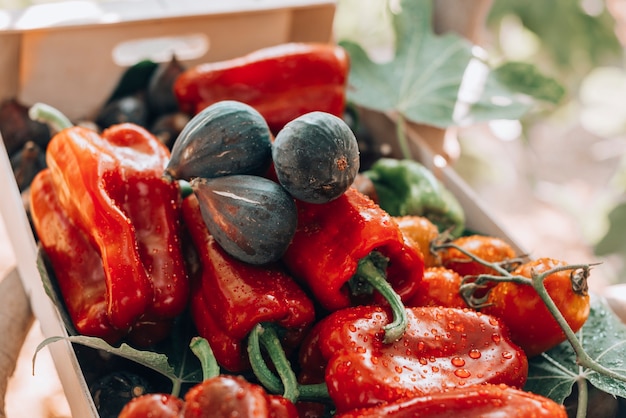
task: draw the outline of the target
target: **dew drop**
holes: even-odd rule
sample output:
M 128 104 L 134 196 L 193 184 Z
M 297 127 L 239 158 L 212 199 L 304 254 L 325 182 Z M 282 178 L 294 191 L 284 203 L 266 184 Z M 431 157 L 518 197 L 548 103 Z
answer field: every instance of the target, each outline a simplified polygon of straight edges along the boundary
M 457 367 L 461 367 L 465 365 L 465 360 L 459 357 L 454 357 L 451 359 L 451 363 L 455 366 Z
M 473 359 L 477 359 L 481 357 L 481 353 L 479 350 L 475 349 L 471 349 L 469 352 L 469 357 Z
M 467 378 L 471 376 L 471 373 L 466 369 L 458 369 L 454 371 L 454 373 L 455 375 L 460 378 Z

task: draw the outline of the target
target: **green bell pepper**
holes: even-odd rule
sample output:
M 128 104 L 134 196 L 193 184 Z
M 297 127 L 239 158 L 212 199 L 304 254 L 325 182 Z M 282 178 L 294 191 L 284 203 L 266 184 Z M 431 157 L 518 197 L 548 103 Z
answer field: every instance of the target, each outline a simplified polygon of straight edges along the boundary
M 437 226 L 440 232 L 446 231 L 454 237 L 460 236 L 465 228 L 465 213 L 457 199 L 428 168 L 416 161 L 408 159 L 381 158 L 377 161 L 367 170 L 362 173 L 373 182 L 380 206 L 392 216 L 402 216 L 411 215 L 424 216 Z

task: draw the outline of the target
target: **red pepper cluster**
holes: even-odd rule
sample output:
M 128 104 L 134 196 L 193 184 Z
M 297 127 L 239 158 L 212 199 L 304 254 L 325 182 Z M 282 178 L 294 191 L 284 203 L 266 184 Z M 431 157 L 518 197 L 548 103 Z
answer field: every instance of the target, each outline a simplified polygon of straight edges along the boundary
M 512 340 L 507 324 L 497 317 L 442 302 L 428 303 L 423 300 L 431 253 L 403 230 L 399 221 L 354 187 L 326 204 L 297 202 L 297 230 L 283 257 L 273 264 L 253 265 L 237 260 L 223 250 L 208 231 L 195 194 L 182 199 L 179 184 L 163 176 L 170 153 L 153 135 L 133 124 L 112 126 L 101 134 L 79 127 L 68 128 L 55 135 L 47 149 L 47 166 L 30 185 L 33 223 L 76 331 L 115 343 L 125 339 L 146 346 L 165 338 L 172 324 L 188 307 L 198 335 L 207 340 L 224 375 L 214 376 L 189 390 L 184 399 L 159 394 L 146 395 L 142 404 L 129 404 L 122 417 L 147 416 L 149 406 L 152 416 L 186 416 L 313 417 L 331 413 L 338 417 L 395 416 L 399 417 L 480 416 L 566 416 L 562 405 L 522 391 L 528 372 L 527 354 Z M 221 98 L 196 85 L 227 84 L 244 78 L 244 90 L 268 106 L 274 96 L 262 98 L 266 91 L 277 91 L 275 84 L 258 82 L 289 64 L 285 51 L 323 69 L 299 78 L 310 81 L 303 89 L 327 97 L 334 114 L 345 106 L 345 59 L 335 48 L 300 46 L 247 57 L 221 66 L 198 67 L 180 77 L 175 91 L 191 113 Z M 274 131 L 287 122 L 280 114 L 271 122 Z M 255 56 L 258 73 L 245 66 Z M 269 115 L 273 108 L 256 104 Z
M 135 124 L 120 124 L 100 133 L 78 126 L 65 129 L 52 138 L 46 152 L 47 168 L 39 173 L 31 184 L 31 217 L 41 245 L 56 275 L 55 279 L 77 333 L 100 337 L 112 344 L 126 336 L 136 344 L 145 346 L 155 343 L 169 334 L 172 322 L 187 306 L 190 284 L 181 242 L 181 196 L 178 184 L 163 180 L 162 174 L 170 153 L 153 135 Z

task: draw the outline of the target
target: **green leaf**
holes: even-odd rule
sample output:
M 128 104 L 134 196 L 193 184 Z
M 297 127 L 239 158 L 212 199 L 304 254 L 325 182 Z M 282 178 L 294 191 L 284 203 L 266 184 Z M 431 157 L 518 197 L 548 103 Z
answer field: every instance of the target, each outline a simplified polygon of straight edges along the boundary
M 541 74 L 535 66 L 531 64 L 522 62 L 507 62 L 493 70 L 494 76 L 510 89 L 516 92 L 531 96 L 537 99 L 557 105 L 564 99 L 566 91 L 564 87 L 555 80 Z
M 501 25 L 504 19 L 513 16 L 517 19 L 540 40 L 543 52 L 540 57 L 550 59 L 561 73 L 566 75 L 576 73 L 584 75 L 594 66 L 603 65 L 615 59 L 621 59 L 623 51 L 615 32 L 615 22 L 604 2 L 595 3 L 569 0 L 555 0 L 539 2 L 512 0 L 499 0 L 494 2 L 490 10 L 487 23 L 494 32 L 498 31 L 497 25 Z M 591 13 L 587 7 L 591 6 L 600 6 Z
M 626 382 L 605 376 L 591 370 L 579 366 L 576 361 L 576 356 L 571 346 L 567 341 L 551 350 L 530 360 L 528 381 L 524 389 L 550 398 L 561 404 L 571 392 L 574 384 L 580 379 L 586 379 L 592 385 L 600 390 L 619 397 L 626 397 Z M 610 309 L 604 300 L 596 295 L 592 295 L 590 316 L 581 330 L 577 334 L 586 352 L 594 359 L 607 368 L 619 372 L 626 377 L 626 326 Z
M 626 203 L 617 204 L 609 213 L 608 216 L 609 227 L 606 234 L 600 239 L 594 247 L 595 254 L 600 256 L 609 255 L 615 253 L 626 255 L 626 241 L 624 237 L 626 233 Z
M 411 121 L 444 128 L 451 126 L 498 119 L 519 119 L 532 108 L 530 97 L 517 94 L 501 81 L 479 57 L 474 55 L 475 47 L 464 38 L 451 34 L 440 36 L 433 34 L 431 22 L 433 9 L 432 0 L 402 0 L 400 13 L 392 13 L 392 22 L 396 44 L 394 57 L 388 62 L 374 62 L 359 43 L 346 40 L 340 42 L 350 56 L 351 64 L 349 77 L 348 100 L 364 107 L 383 112 L 395 110 Z M 532 95 L 538 88 L 531 89 L 520 85 L 520 80 L 514 80 L 515 91 L 521 91 Z M 535 84 L 545 81 L 533 76 L 531 81 Z
M 100 338 L 74 335 L 66 337 L 59 336 L 47 338 L 39 344 L 33 357 L 33 368 L 35 363 L 37 353 L 47 345 L 61 340 L 65 340 L 122 357 L 155 371 L 170 379 L 173 386 L 173 394 L 178 396 L 180 389 L 182 383 L 196 383 L 202 381 L 201 371 L 198 359 L 188 349 L 188 344 L 185 349 L 178 350 L 180 356 L 173 356 L 177 361 L 172 364 L 166 354 L 155 351 L 147 350 L 138 350 L 124 343 L 117 347 L 112 346 Z M 189 365 L 191 360 L 194 364 L 190 367 Z

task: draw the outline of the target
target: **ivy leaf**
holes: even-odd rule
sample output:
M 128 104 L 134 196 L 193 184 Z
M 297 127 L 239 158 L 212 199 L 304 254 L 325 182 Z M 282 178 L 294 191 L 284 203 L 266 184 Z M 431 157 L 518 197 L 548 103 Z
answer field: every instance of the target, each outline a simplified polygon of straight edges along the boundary
M 33 367 L 35 362 L 37 353 L 46 346 L 55 342 L 62 340 L 66 340 L 72 343 L 78 344 L 109 353 L 132 361 L 157 372 L 170 379 L 174 388 L 180 388 L 181 384 L 186 383 L 197 383 L 202 380 L 199 362 L 189 349 L 179 350 L 181 355 L 174 357 L 179 360 L 175 363 L 172 363 L 166 354 L 150 350 L 138 350 L 125 343 L 117 347 L 112 346 L 100 338 L 78 335 L 64 337 L 64 336 L 48 337 L 37 346 L 33 359 Z M 189 362 L 194 359 L 196 360 L 193 366 L 189 367 Z
M 537 67 L 531 64 L 522 62 L 506 62 L 493 70 L 494 76 L 510 89 L 513 91 L 518 92 L 555 105 L 559 104 L 565 96 L 566 91 L 564 87 L 553 79 L 545 76 L 538 71 Z
M 576 361 L 576 355 L 568 342 L 564 342 L 558 346 L 539 356 L 530 360 L 528 381 L 524 389 L 550 398 L 556 402 L 562 403 L 572 391 L 573 385 L 580 379 L 585 379 L 597 389 L 615 396 L 626 397 L 626 382 L 602 375 L 592 370 L 579 366 Z M 604 300 L 598 296 L 592 294 L 590 316 L 581 330 L 577 334 L 586 352 L 594 359 L 605 367 L 626 376 L 626 326 L 610 309 Z
M 432 0 L 401 0 L 401 12 L 392 14 L 392 24 L 395 35 L 395 54 L 390 62 L 375 63 L 358 43 L 346 40 L 339 43 L 350 55 L 351 64 L 349 77 L 348 100 L 363 107 L 383 112 L 394 110 L 411 121 L 443 128 L 496 119 L 519 119 L 534 105 L 529 96 L 517 94 L 501 81 L 475 53 L 477 48 L 465 39 L 454 34 L 434 35 L 431 24 L 433 8 Z M 533 94 L 530 89 L 519 89 L 519 80 L 515 80 L 518 86 L 516 90 Z M 541 80 L 533 78 L 533 84 Z
M 624 239 L 624 225 L 626 225 L 626 203 L 621 203 L 612 208 L 608 215 L 609 227 L 606 234 L 597 242 L 594 248 L 595 254 L 601 256 L 616 253 L 626 254 L 626 242 Z

